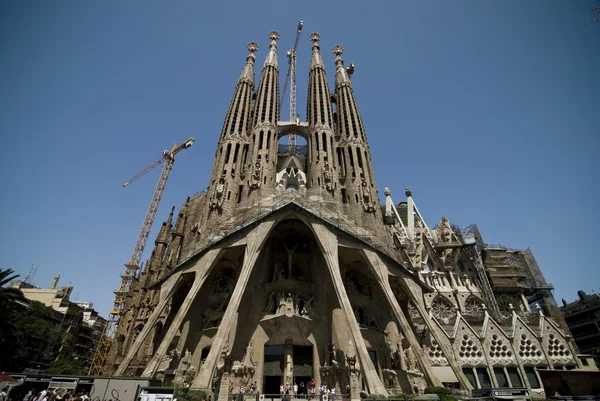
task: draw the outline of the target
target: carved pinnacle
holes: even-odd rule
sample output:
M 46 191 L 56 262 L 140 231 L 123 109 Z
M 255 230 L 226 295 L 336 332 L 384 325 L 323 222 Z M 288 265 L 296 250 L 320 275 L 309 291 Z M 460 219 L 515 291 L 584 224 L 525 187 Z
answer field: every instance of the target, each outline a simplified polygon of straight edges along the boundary
M 269 38 L 272 40 L 278 40 L 280 36 L 278 32 L 274 31 L 271 31 L 269 35 Z
M 320 36 L 317 32 L 313 32 L 310 36 L 310 40 L 314 42 L 318 42 L 320 40 Z
M 338 44 L 336 44 L 333 48 L 331 52 L 337 56 L 339 56 L 344 53 L 343 52 L 344 50 L 342 46 Z
M 258 45 L 256 42 L 252 41 L 253 42 L 249 42 L 247 47 L 249 51 L 253 53 L 259 50 Z

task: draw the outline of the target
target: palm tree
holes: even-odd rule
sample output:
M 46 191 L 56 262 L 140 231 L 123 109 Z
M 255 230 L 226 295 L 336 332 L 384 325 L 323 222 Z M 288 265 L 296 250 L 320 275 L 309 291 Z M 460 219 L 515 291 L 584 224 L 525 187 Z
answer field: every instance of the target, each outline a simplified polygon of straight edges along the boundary
M 6 288 L 5 286 L 15 279 L 20 276 L 11 269 L 0 269 L 0 304 L 6 305 L 7 302 L 17 300 L 15 299 L 23 298 L 23 294 L 20 289 L 14 288 Z

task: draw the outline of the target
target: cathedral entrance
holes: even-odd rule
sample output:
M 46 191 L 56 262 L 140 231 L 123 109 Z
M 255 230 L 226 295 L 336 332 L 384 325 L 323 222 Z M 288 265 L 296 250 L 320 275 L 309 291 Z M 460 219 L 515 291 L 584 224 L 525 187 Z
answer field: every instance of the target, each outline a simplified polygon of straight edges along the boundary
M 263 385 L 263 394 L 280 394 L 280 386 L 284 383 L 283 375 L 285 352 L 284 345 L 266 345 L 264 349 L 264 367 L 263 376 L 264 380 Z
M 313 373 L 313 346 L 304 346 L 294 345 L 293 348 L 294 384 L 298 386 L 298 394 L 308 394 L 308 391 Z

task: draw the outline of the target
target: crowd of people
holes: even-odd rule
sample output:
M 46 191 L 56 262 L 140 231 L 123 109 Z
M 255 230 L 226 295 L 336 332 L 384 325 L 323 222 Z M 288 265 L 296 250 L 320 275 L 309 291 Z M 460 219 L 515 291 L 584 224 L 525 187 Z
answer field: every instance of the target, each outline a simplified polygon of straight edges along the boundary
M 6 386 L 0 393 L 0 401 L 90 401 L 90 397 L 85 393 L 74 393 L 74 391 L 70 389 L 50 389 L 39 391 L 39 392 L 32 388 L 28 389 L 28 393 L 24 393 L 25 389 L 21 389 L 20 386 L 14 388 L 9 392 Z

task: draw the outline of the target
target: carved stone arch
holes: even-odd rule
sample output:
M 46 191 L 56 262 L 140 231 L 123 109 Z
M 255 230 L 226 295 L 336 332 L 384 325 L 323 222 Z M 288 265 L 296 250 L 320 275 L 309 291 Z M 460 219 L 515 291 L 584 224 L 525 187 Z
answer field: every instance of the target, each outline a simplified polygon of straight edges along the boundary
M 133 344 L 143 329 L 144 325 L 145 324 L 139 324 L 134 330 L 133 336 L 131 342 L 131 344 Z
M 441 295 L 436 296 L 430 304 L 432 314 L 440 323 L 445 324 L 453 324 L 455 320 L 457 315 L 456 306 L 445 297 Z

